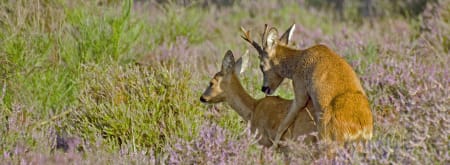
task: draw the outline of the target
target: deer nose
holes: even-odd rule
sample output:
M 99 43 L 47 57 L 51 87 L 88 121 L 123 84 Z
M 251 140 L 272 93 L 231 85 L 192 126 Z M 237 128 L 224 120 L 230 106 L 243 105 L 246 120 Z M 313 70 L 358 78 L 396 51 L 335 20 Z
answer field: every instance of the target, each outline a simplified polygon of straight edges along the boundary
M 206 103 L 206 100 L 202 95 L 200 98 L 200 101 L 204 103 L 205 101 Z
M 263 92 L 268 95 L 269 95 L 271 90 L 270 89 L 269 87 L 265 86 L 263 86 L 261 90 L 263 91 L 261 92 Z

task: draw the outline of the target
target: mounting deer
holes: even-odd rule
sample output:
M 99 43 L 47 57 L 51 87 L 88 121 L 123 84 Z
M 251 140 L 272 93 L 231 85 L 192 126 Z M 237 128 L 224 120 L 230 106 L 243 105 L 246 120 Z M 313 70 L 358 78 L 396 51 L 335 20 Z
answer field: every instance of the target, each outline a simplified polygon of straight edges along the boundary
M 260 136 L 259 144 L 268 147 L 272 146 L 272 141 L 276 134 L 276 130 L 279 126 L 281 122 L 286 116 L 289 107 L 292 103 L 292 100 L 283 99 L 277 96 L 267 96 L 259 100 L 255 99 L 246 92 L 240 82 L 238 77 L 247 66 L 248 56 L 247 58 L 248 51 L 240 58 L 235 62 L 232 52 L 228 49 L 223 60 L 221 69 L 211 80 L 209 85 L 200 98 L 200 101 L 204 103 L 215 103 L 226 102 L 246 121 L 251 123 L 251 132 L 258 132 L 258 136 Z M 306 108 L 302 108 L 296 116 L 294 120 L 294 124 L 287 126 L 287 132 L 280 138 L 285 139 L 293 139 L 301 135 L 307 135 L 305 142 L 310 143 L 316 140 L 314 136 L 307 136 L 311 133 L 316 131 L 316 127 L 312 116 Z M 280 148 L 281 151 L 286 152 L 287 148 Z M 307 105 L 312 109 L 312 104 Z
M 290 107 L 287 115 L 278 128 L 274 142 L 275 148 L 288 127 L 295 119 L 299 111 L 301 111 L 311 100 L 313 105 L 314 117 L 318 127 L 319 137 L 326 142 L 334 142 L 342 147 L 346 142 L 356 141 L 363 142 L 371 139 L 373 128 L 373 119 L 371 110 L 365 93 L 356 74 L 350 65 L 341 57 L 326 46 L 322 45 L 316 45 L 303 50 L 295 49 L 287 46 L 291 41 L 293 32 L 295 29 L 295 23 L 279 38 L 277 29 L 273 27 L 269 29 L 266 23 L 265 29 L 262 35 L 262 47 L 256 42 L 251 39 L 250 32 L 241 27 L 242 32 L 244 33 L 241 37 L 252 45 L 258 51 L 260 62 L 260 68 L 263 73 L 263 82 L 262 91 L 267 95 L 271 95 L 279 86 L 285 78 L 292 79 L 295 97 Z

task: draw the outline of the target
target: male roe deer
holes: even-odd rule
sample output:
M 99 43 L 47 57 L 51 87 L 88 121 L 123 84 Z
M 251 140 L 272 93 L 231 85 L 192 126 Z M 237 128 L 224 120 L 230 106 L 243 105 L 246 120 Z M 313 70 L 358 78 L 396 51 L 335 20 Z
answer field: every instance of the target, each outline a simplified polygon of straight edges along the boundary
M 292 79 L 295 94 L 295 98 L 289 109 L 288 114 L 277 130 L 277 134 L 274 141 L 274 148 L 276 146 L 286 128 L 293 122 L 298 112 L 306 106 L 308 100 L 312 101 L 314 114 L 314 118 L 317 124 L 320 138 L 326 142 L 334 141 L 341 147 L 345 142 L 356 141 L 366 141 L 371 139 L 373 128 L 373 118 L 366 95 L 356 74 L 348 63 L 338 55 L 327 47 L 323 45 L 316 45 L 303 50 L 295 49 L 287 46 L 292 38 L 292 34 L 295 28 L 295 23 L 279 38 L 277 29 L 273 27 L 269 29 L 266 23 L 262 38 L 262 47 L 250 38 L 250 32 L 241 27 L 242 32 L 245 34 L 241 37 L 255 47 L 259 54 L 261 72 L 263 72 L 263 84 L 262 91 L 269 95 L 273 93 L 285 78 Z
M 279 126 L 281 122 L 286 116 L 288 109 L 292 102 L 292 100 L 283 99 L 277 96 L 267 96 L 258 100 L 250 96 L 244 89 L 239 80 L 238 76 L 245 69 L 248 58 L 246 55 L 248 52 L 235 62 L 232 52 L 227 51 L 223 60 L 221 69 L 211 80 L 209 85 L 200 98 L 201 102 L 208 103 L 215 103 L 226 102 L 246 121 L 251 123 L 251 132 L 258 132 L 261 137 L 258 143 L 268 148 L 272 145 L 272 141 L 276 134 L 276 130 Z M 296 116 L 294 124 L 288 126 L 288 131 L 280 138 L 285 139 L 293 139 L 301 135 L 307 135 L 316 131 L 316 126 L 314 125 L 314 121 L 306 108 L 303 108 Z M 316 140 L 314 136 L 307 136 L 305 142 L 310 143 Z M 282 152 L 286 152 L 287 148 L 280 148 Z M 308 104 L 308 107 L 312 108 L 312 104 Z

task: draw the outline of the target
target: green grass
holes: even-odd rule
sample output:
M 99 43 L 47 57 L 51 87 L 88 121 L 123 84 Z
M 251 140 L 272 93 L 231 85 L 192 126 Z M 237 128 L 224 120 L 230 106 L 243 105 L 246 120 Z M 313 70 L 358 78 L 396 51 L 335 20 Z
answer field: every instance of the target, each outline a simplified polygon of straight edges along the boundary
M 264 23 L 270 23 L 281 31 L 293 23 L 300 25 L 303 29 L 296 38 L 297 41 L 331 38 L 345 28 L 349 34 L 345 41 L 354 47 L 337 48 L 349 62 L 359 62 L 355 69 L 360 76 L 370 73 L 370 66 L 381 63 L 389 55 L 397 55 L 403 52 L 385 53 L 382 49 L 383 33 L 392 34 L 390 19 L 380 21 L 373 30 L 352 22 L 337 22 L 330 16 L 330 12 L 311 9 L 307 7 L 287 3 L 280 8 L 274 0 L 260 8 L 252 7 L 250 2 L 243 7 L 236 5 L 228 8 L 218 9 L 195 6 L 183 7 L 171 3 L 164 5 L 133 4 L 133 0 L 119 1 L 102 1 L 101 5 L 98 1 L 79 0 L 71 1 L 55 0 L 39 1 L 40 4 L 20 0 L 0 2 L 0 146 L 0 157 L 22 146 L 31 151 L 54 153 L 56 136 L 80 137 L 83 143 L 80 149 L 89 153 L 96 149 L 109 153 L 118 153 L 124 150 L 153 152 L 157 155 L 164 155 L 166 149 L 181 139 L 188 141 L 198 138 L 199 130 L 203 124 L 211 121 L 235 135 L 231 139 L 239 139 L 238 135 L 245 129 L 246 123 L 226 104 L 215 105 L 217 110 L 212 110 L 211 105 L 201 104 L 198 100 L 212 74 L 218 71 L 224 52 L 229 49 L 239 53 L 250 48 L 251 64 L 241 78 L 244 86 L 251 95 L 257 98 L 265 96 L 260 91 L 262 80 L 255 51 L 240 38 L 239 26 L 244 26 L 252 31 L 253 39 L 260 41 L 259 34 Z M 408 130 L 401 126 L 392 130 L 385 126 L 376 126 L 376 139 L 385 139 L 393 145 L 407 139 Z M 407 94 L 403 83 L 398 86 L 376 87 L 367 91 L 371 100 L 376 100 L 386 95 Z M 419 37 L 420 20 L 396 19 L 407 24 L 410 38 L 398 40 L 413 40 Z M 290 83 L 286 82 L 274 93 L 288 99 L 293 99 Z M 394 114 L 393 106 L 371 105 L 377 115 Z M 443 49 L 442 54 L 448 52 L 448 36 L 438 43 Z M 351 39 L 361 37 L 365 44 L 358 48 Z M 353 8 L 345 14 L 355 14 L 357 10 Z M 309 33 L 320 31 L 319 37 Z M 167 55 L 167 60 L 158 58 Z M 345 42 L 340 40 L 328 42 Z
M 25 17 L 35 17 L 30 20 L 23 20 L 25 25 L 12 23 L 8 25 L 8 20 L 3 20 L 1 35 L 3 45 L 0 49 L 2 65 L 2 84 L 6 82 L 6 93 L 2 103 L 2 108 L 6 113 L 2 114 L 2 124 L 6 129 L 17 111 L 26 111 L 27 121 L 24 129 L 43 130 L 54 127 L 59 132 L 65 132 L 94 141 L 98 135 L 102 136 L 113 149 L 120 149 L 120 144 L 132 144 L 134 148 L 153 147 L 158 150 L 170 141 L 169 137 L 192 138 L 201 122 L 198 118 L 203 114 L 198 106 L 197 97 L 190 88 L 191 73 L 187 71 L 177 72 L 160 66 L 144 67 L 133 66 L 136 59 L 166 40 L 172 42 L 179 36 L 187 36 L 192 43 L 203 41 L 201 31 L 192 31 L 200 19 L 193 9 L 187 15 L 183 16 L 169 8 L 167 16 L 157 22 L 157 26 L 132 17 L 131 9 L 132 1 L 124 1 L 121 6 L 95 7 L 95 3 L 84 3 L 75 2 L 71 4 L 59 1 L 45 3 L 44 14 L 36 16 L 24 9 L 37 9 L 32 4 L 18 4 L 11 2 L 5 2 L 0 5 L 16 9 L 10 16 Z M 159 41 L 150 46 L 142 41 L 148 39 L 145 29 L 151 29 L 152 39 Z M 4 139 L 15 139 L 17 134 L 3 129 Z M 55 29 L 49 31 L 45 26 L 50 26 L 55 19 L 60 21 Z M 188 18 L 198 17 L 197 21 L 189 22 L 184 20 Z M 14 146 L 14 143 L 9 143 L 5 140 L 2 146 Z M 141 52 L 136 52 L 136 47 L 143 47 Z M 24 138 L 33 144 L 33 138 Z M 14 110 L 14 106 L 20 106 L 21 110 Z M 55 10 L 63 6 L 63 11 Z M 30 137 L 27 133 L 21 137 Z M 167 28 L 168 32 L 160 33 Z M 131 76 L 123 78 L 123 74 Z M 24 27 L 18 29 L 19 25 Z
M 84 74 L 79 81 L 83 82 L 81 92 L 79 99 L 81 103 L 74 114 L 69 123 L 78 123 L 74 130 L 76 132 L 81 132 L 88 140 L 95 141 L 96 135 L 100 135 L 108 140 L 112 144 L 130 144 L 139 149 L 145 148 L 162 148 L 167 143 L 172 142 L 170 137 L 192 138 L 196 131 L 197 126 L 202 122 L 197 122 L 202 113 L 197 107 L 199 103 L 192 99 L 194 94 L 191 92 L 179 92 L 179 90 L 189 90 L 189 83 L 190 73 L 186 72 L 179 75 L 164 69 L 147 68 L 128 66 L 113 66 L 105 68 L 92 65 L 83 67 Z M 180 104 L 179 100 L 186 100 Z M 186 132 L 191 132 L 194 134 L 186 134 Z

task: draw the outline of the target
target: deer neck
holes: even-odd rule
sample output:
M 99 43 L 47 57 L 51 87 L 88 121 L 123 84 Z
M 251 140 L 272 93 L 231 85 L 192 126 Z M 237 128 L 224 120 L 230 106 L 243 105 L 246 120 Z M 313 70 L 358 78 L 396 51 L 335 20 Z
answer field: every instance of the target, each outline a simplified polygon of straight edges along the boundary
M 296 68 L 300 59 L 303 52 L 303 50 L 294 49 L 287 46 L 282 45 L 278 45 L 276 48 L 275 58 L 274 63 L 274 68 L 279 75 L 283 77 L 292 79 L 293 75 L 296 71 Z
M 230 90 L 225 91 L 227 96 L 227 101 L 230 106 L 246 121 L 250 120 L 251 117 L 255 106 L 257 102 L 257 100 L 250 96 L 245 90 L 241 84 L 238 78 L 234 73 L 230 78 L 230 83 L 227 88 Z

